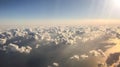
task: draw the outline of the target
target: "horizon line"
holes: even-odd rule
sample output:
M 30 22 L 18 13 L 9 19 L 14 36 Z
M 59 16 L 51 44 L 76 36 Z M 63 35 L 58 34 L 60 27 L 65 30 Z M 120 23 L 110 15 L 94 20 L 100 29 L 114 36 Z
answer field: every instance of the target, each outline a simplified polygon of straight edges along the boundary
M 27 20 L 20 20 L 12 19 L 10 20 L 2 20 L 0 21 L 1 25 L 27 25 L 31 24 L 29 25 L 42 24 L 71 24 L 69 25 L 74 24 L 90 24 L 90 25 L 94 24 L 92 25 L 97 24 L 120 24 L 120 19 L 41 19 Z

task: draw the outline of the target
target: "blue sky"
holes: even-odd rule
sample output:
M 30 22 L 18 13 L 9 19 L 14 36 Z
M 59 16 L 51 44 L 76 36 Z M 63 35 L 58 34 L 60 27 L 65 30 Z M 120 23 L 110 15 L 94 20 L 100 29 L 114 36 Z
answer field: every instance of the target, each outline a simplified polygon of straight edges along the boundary
M 95 19 L 100 18 L 98 19 L 114 18 L 120 18 L 120 16 L 116 14 L 116 15 L 112 13 L 110 13 L 111 7 L 112 7 L 110 3 L 109 4 L 110 0 L 0 0 L 0 19 L 3 20 L 20 20 L 18 21 L 23 20 L 29 20 L 42 19 L 46 20 L 44 19 Z

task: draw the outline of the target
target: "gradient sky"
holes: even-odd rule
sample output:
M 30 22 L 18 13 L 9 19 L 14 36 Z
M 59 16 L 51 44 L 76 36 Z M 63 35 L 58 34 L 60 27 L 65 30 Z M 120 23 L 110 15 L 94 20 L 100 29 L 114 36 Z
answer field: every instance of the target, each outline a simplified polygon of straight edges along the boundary
M 113 0 L 0 0 L 0 16 L 1 24 L 2 22 L 7 20 L 8 21 L 14 20 L 19 21 L 24 20 L 28 21 L 29 19 L 29 21 L 36 20 L 45 20 L 50 19 L 54 20 L 57 19 L 61 20 L 65 19 L 69 20 L 70 19 L 112 19 L 110 18 L 114 19 L 118 19 L 120 18 L 120 14 L 118 14 L 120 8 L 115 9 L 117 8 L 114 6 L 113 5 L 111 1 Z

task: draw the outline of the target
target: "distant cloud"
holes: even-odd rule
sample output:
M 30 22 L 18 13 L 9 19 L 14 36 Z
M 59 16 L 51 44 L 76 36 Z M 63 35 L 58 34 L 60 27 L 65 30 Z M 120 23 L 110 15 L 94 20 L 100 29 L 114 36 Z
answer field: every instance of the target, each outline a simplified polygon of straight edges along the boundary
M 70 57 L 71 60 L 75 60 L 79 61 L 80 59 L 79 55 L 72 55 L 74 56 Z
M 44 26 L 32 27 L 14 28 L 16 29 L 10 28 L 10 29 L 0 33 L 0 51 L 4 53 L 9 55 L 10 51 L 11 52 L 15 54 L 18 53 L 22 55 L 26 54 L 31 57 L 32 57 L 32 62 L 30 59 L 31 64 L 34 62 L 37 63 L 32 65 L 38 65 L 38 67 L 41 63 L 41 65 L 45 63 L 49 67 L 57 67 L 62 66 L 62 63 L 73 64 L 79 63 L 81 60 L 84 61 L 91 59 L 91 57 L 95 57 L 95 59 L 99 57 L 100 57 L 99 59 L 103 58 L 107 59 L 110 54 L 115 51 L 120 52 L 118 51 L 120 50 L 115 48 L 119 48 L 119 27 L 109 26 L 92 26 L 80 25 L 82 26 L 76 25 L 70 25 L 66 26 Z M 103 65 L 103 64 L 100 60 L 100 64 L 99 62 L 98 65 Z M 62 61 L 65 56 L 64 62 Z M 36 57 L 38 57 L 37 60 L 36 62 Z M 109 54 L 106 56 L 107 52 Z M 52 62 L 55 61 L 57 62 Z M 114 51 L 113 49 L 114 47 Z M 35 61 L 34 59 L 35 57 Z M 42 62 L 41 60 L 42 58 Z M 116 46 L 118 47 L 115 47 Z
M 53 66 L 58 67 L 59 67 L 59 64 L 55 62 L 54 61 Z
M 0 43 L 1 45 L 5 44 L 7 40 L 4 38 L 5 39 L 0 38 Z
M 90 56 L 84 54 L 79 56 L 83 59 L 89 58 L 88 57 Z
M 31 53 L 29 52 L 33 49 L 31 47 L 27 46 L 25 47 L 23 46 L 19 48 L 19 46 L 15 44 L 10 43 L 8 46 L 8 49 L 13 52 L 17 52 L 24 53 Z

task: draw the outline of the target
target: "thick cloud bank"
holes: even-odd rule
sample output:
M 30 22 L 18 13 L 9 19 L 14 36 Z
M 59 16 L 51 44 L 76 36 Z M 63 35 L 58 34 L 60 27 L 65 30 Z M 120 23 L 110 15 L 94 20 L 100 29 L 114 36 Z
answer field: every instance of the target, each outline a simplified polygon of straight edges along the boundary
M 116 67 L 120 67 L 120 27 L 118 26 L 39 26 L 41 27 L 31 28 L 22 28 L 8 29 L 3 32 L 4 31 L 0 31 L 0 67 L 111 67 L 109 66 Z

